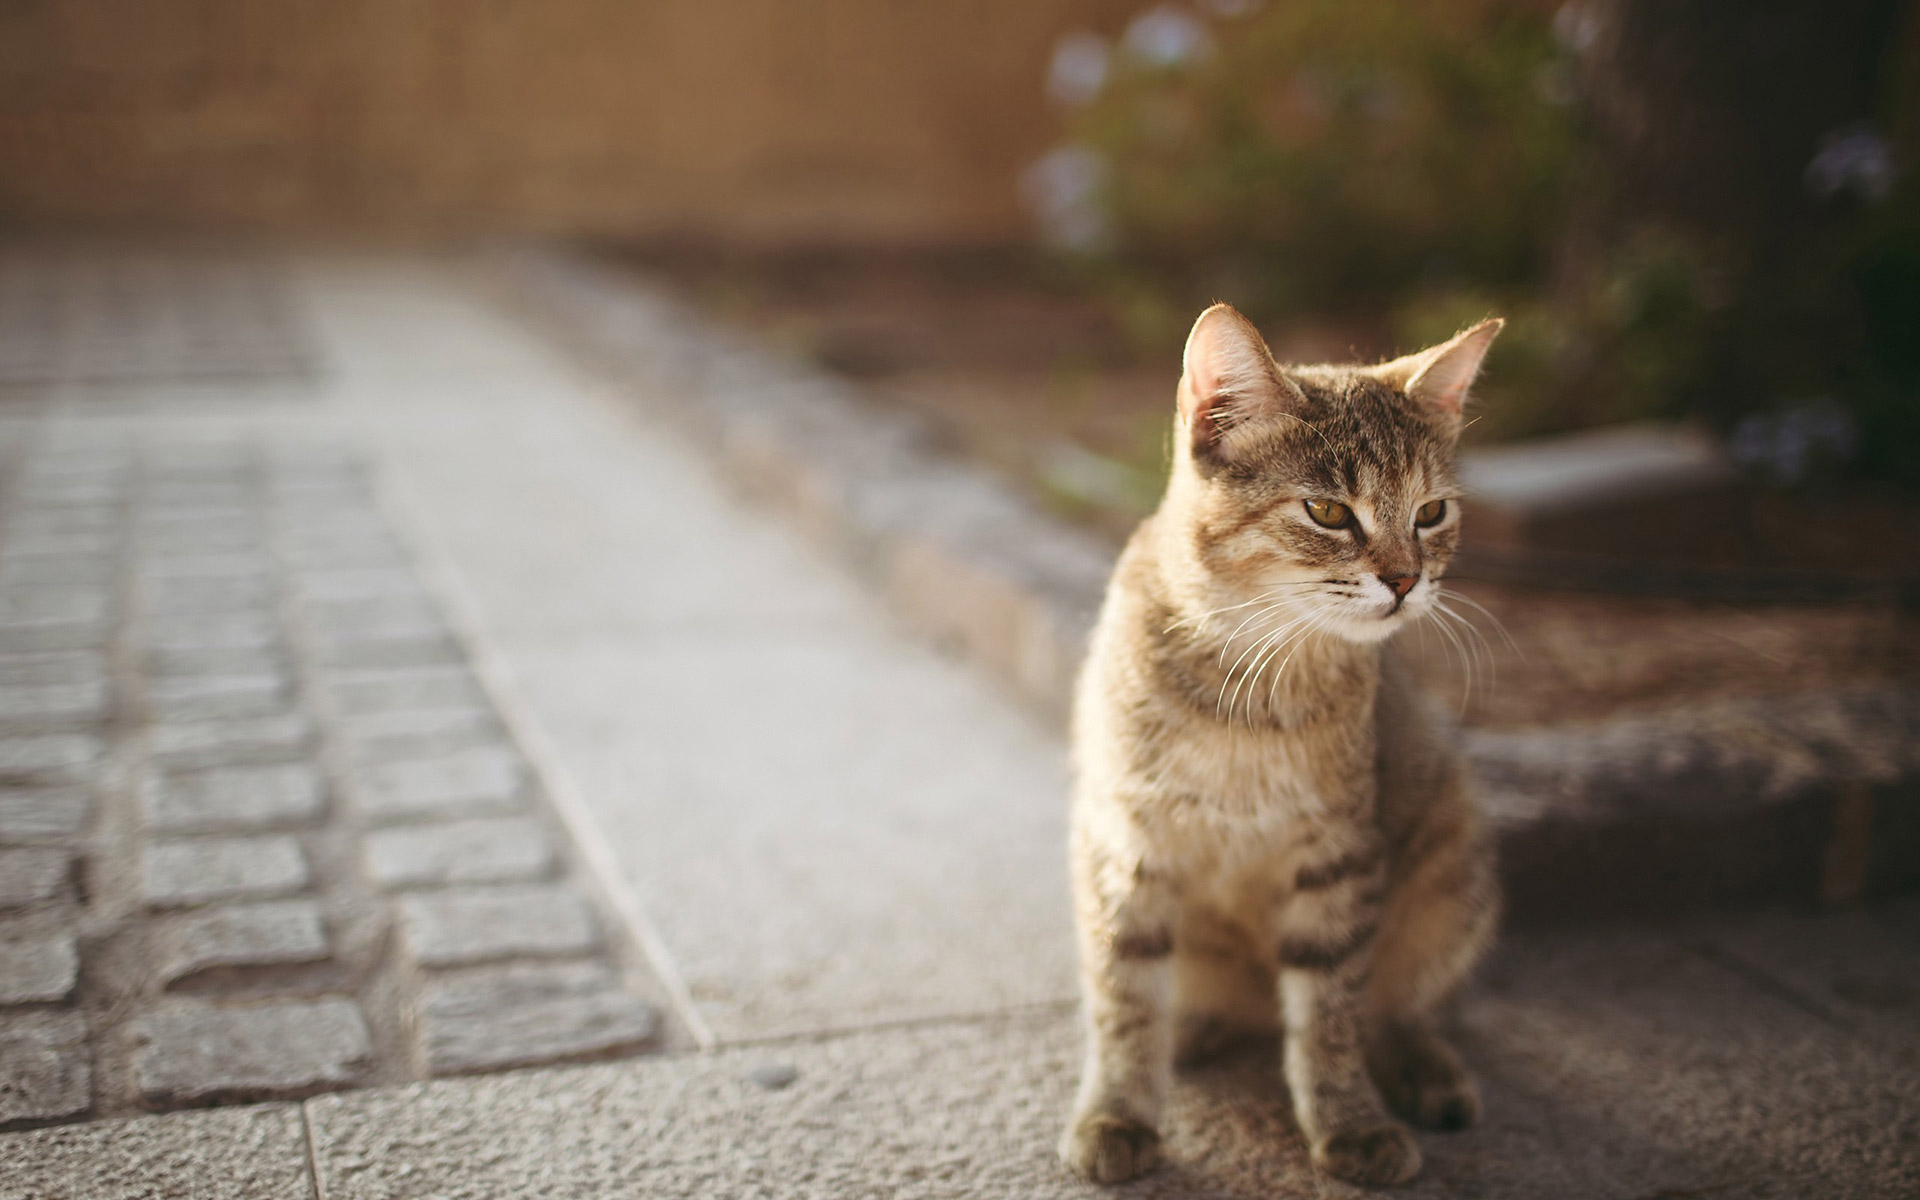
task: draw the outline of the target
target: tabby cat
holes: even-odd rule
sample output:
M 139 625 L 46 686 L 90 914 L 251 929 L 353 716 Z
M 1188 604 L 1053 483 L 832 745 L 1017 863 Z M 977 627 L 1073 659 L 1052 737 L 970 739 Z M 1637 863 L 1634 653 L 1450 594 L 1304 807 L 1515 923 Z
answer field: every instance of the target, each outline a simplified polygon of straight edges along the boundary
M 1076 694 L 1071 862 L 1088 1040 L 1084 1077 L 1060 1153 L 1074 1172 L 1103 1183 L 1129 1179 L 1159 1160 L 1159 1116 L 1171 1066 L 1238 1031 L 1280 1028 L 1292 1105 L 1315 1167 L 1348 1182 L 1381 1187 L 1411 1179 L 1422 1163 L 1416 1139 L 1388 1110 L 1426 1129 L 1462 1129 L 1478 1116 L 1477 1090 L 1434 1019 L 1491 942 L 1499 907 L 1490 846 L 1454 755 L 1387 638 L 1436 609 L 1440 579 L 1460 536 L 1454 458 L 1467 393 L 1502 322 L 1490 319 L 1427 351 L 1374 366 L 1279 366 L 1254 327 L 1229 305 L 1202 313 L 1186 344 L 1170 482 L 1162 505 L 1132 536 L 1112 579 Z

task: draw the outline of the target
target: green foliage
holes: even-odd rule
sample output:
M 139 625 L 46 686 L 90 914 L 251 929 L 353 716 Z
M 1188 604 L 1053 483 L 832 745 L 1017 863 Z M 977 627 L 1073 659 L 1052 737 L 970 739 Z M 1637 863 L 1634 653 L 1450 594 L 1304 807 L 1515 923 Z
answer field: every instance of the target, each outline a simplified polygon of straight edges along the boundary
M 1561 66 L 1538 6 L 1289 0 L 1247 20 L 1221 25 L 1214 51 L 1197 62 L 1154 69 L 1122 60 L 1107 90 L 1081 119 L 1076 136 L 1110 165 L 1105 198 L 1115 243 L 1105 274 L 1129 328 L 1148 341 L 1163 342 L 1182 333 L 1197 303 L 1226 294 L 1259 319 L 1385 303 L 1457 280 L 1484 289 L 1534 279 L 1543 272 L 1570 179 L 1576 141 L 1569 108 L 1549 101 Z
M 1283 0 L 1242 19 L 1215 22 L 1211 52 L 1170 65 L 1152 66 L 1120 54 L 1103 91 L 1077 118 L 1073 138 L 1102 158 L 1106 243 L 1084 263 L 1144 354 L 1170 354 L 1203 304 L 1228 298 L 1270 330 L 1311 317 L 1374 318 L 1384 341 L 1405 350 L 1436 341 L 1493 312 L 1510 321 L 1491 355 L 1476 438 L 1504 438 L 1659 416 L 1700 419 L 1786 454 L 1806 413 L 1841 413 L 1862 473 L 1920 483 L 1920 38 L 1889 58 L 1887 128 L 1897 184 L 1808 191 L 1798 227 L 1759 247 L 1714 229 L 1682 229 L 1632 211 L 1588 141 L 1545 0 Z

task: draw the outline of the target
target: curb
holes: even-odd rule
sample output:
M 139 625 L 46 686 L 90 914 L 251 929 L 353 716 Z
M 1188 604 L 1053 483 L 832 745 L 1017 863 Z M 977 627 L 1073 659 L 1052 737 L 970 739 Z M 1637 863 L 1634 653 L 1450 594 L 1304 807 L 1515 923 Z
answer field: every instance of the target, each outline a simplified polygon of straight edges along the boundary
M 940 453 L 931 430 L 914 416 L 873 404 L 852 384 L 713 325 L 678 301 L 584 255 L 535 246 L 484 255 L 481 270 L 521 312 L 640 395 L 665 393 L 681 402 L 650 406 L 714 454 L 730 485 L 774 510 L 871 585 L 912 628 L 989 671 L 1057 725 L 1064 725 L 1078 663 L 1111 568 L 1112 552 L 1103 543 L 1040 512 L 998 479 Z M 1920 887 L 1920 688 L 1879 687 L 1715 705 L 1534 730 L 1467 731 L 1463 742 L 1498 836 L 1515 921 L 1649 914 L 1780 901 L 1841 904 Z

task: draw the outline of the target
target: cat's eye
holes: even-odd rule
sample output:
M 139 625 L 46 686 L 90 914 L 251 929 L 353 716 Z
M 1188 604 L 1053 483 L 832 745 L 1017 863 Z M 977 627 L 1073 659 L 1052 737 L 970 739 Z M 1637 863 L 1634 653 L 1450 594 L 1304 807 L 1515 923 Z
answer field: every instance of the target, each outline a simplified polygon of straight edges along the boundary
M 1417 526 L 1425 528 L 1436 525 L 1444 519 L 1447 513 L 1447 501 L 1443 499 L 1437 499 L 1429 502 L 1420 507 L 1415 514 L 1415 522 Z
M 1318 524 L 1325 528 L 1336 529 L 1345 527 L 1352 522 L 1351 508 L 1338 502 L 1327 500 L 1308 500 L 1303 503 L 1309 516 Z

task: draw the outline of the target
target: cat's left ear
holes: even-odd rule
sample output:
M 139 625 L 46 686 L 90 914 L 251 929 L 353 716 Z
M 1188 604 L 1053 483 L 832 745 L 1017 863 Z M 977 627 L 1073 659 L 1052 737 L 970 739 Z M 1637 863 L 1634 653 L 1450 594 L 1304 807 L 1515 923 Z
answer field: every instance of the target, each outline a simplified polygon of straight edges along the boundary
M 1466 330 L 1446 342 L 1415 354 L 1383 364 L 1375 369 L 1381 377 L 1402 388 L 1408 396 L 1446 423 L 1457 425 L 1461 418 L 1468 393 L 1495 338 L 1505 324 L 1501 318 L 1490 318 Z

